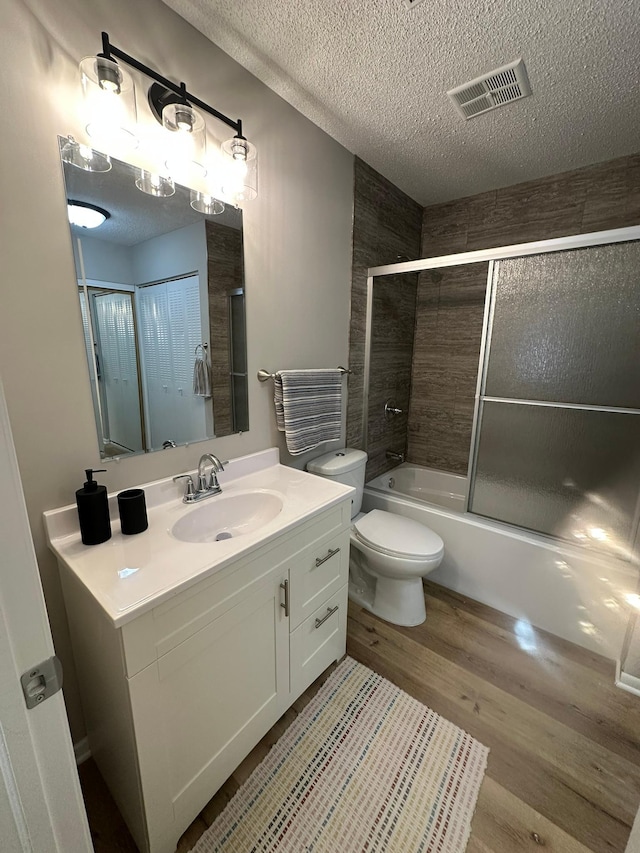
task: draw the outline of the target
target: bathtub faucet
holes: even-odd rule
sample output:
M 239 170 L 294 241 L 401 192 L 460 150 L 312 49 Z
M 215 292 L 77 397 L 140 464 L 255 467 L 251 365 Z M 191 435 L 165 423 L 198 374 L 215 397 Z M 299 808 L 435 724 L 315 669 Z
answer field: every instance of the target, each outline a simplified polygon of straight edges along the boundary
M 403 463 L 405 460 L 405 454 L 403 453 L 387 450 L 385 454 L 387 459 L 393 461 L 397 463 Z

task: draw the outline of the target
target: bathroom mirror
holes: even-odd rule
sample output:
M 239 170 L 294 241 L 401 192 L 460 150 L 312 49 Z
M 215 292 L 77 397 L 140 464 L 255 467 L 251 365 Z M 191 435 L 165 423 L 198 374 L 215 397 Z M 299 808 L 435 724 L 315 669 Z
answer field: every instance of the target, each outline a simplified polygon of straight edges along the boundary
M 157 178 L 113 157 L 109 171 L 89 171 L 68 162 L 62 156 L 67 200 L 78 203 L 80 216 L 97 208 L 108 217 L 96 228 L 70 222 L 79 300 L 99 447 L 103 459 L 158 450 L 248 430 L 248 413 L 242 211 L 215 201 L 216 213 L 204 214 L 191 207 L 193 193 L 187 188 L 175 183 L 172 194 L 163 198 L 140 190 L 142 184 L 153 192 L 164 191 Z M 60 137 L 61 154 L 70 141 Z

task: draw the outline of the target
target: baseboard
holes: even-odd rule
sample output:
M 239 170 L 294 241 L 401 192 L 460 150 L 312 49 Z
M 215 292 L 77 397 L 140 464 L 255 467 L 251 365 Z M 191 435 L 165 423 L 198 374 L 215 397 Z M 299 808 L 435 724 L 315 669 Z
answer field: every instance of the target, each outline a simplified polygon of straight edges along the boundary
M 77 766 L 81 765 L 85 761 L 91 756 L 91 753 L 89 745 L 88 738 L 84 737 L 83 739 L 74 744 L 74 753 Z
M 640 679 L 621 670 L 619 661 L 617 662 L 616 671 L 616 678 L 615 683 L 617 687 L 635 695 L 640 697 Z

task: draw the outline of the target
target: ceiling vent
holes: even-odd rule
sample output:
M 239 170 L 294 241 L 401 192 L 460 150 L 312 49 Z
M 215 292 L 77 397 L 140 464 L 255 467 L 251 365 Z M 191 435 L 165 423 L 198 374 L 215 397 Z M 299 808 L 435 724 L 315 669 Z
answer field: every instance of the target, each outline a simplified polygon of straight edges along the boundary
M 531 89 L 523 59 L 512 62 L 467 83 L 452 89 L 447 92 L 459 113 L 466 119 L 471 118 L 504 105 L 512 101 L 531 95 Z

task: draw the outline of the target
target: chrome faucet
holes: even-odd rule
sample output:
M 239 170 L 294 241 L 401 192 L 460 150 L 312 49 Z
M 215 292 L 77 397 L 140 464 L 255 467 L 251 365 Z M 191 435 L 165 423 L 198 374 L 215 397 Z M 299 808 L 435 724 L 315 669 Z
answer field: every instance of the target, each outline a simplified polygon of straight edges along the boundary
M 183 502 L 188 503 L 194 502 L 197 500 L 197 496 L 191 474 L 181 474 L 183 475 L 178 475 L 172 478 L 174 482 L 184 479 L 186 480 L 185 491 L 183 497 Z
M 183 497 L 183 502 L 188 503 L 196 502 L 217 494 L 221 493 L 222 489 L 217 478 L 217 473 L 224 470 L 224 464 L 214 454 L 203 454 L 199 460 L 197 476 L 198 484 L 196 489 L 193 478 L 190 474 L 184 474 L 173 477 L 174 482 L 183 479 L 187 480 Z M 212 468 L 208 476 L 206 472 L 207 464 L 211 464 Z
M 387 450 L 385 454 L 387 459 L 399 463 L 404 463 L 405 459 L 405 454 L 401 452 L 391 451 L 393 450 Z
M 209 453 L 201 455 L 198 465 L 198 494 L 204 496 L 211 494 L 217 494 L 222 491 L 217 478 L 217 473 L 224 470 L 224 464 L 214 454 Z M 210 462 L 212 469 L 207 477 L 206 468 Z

